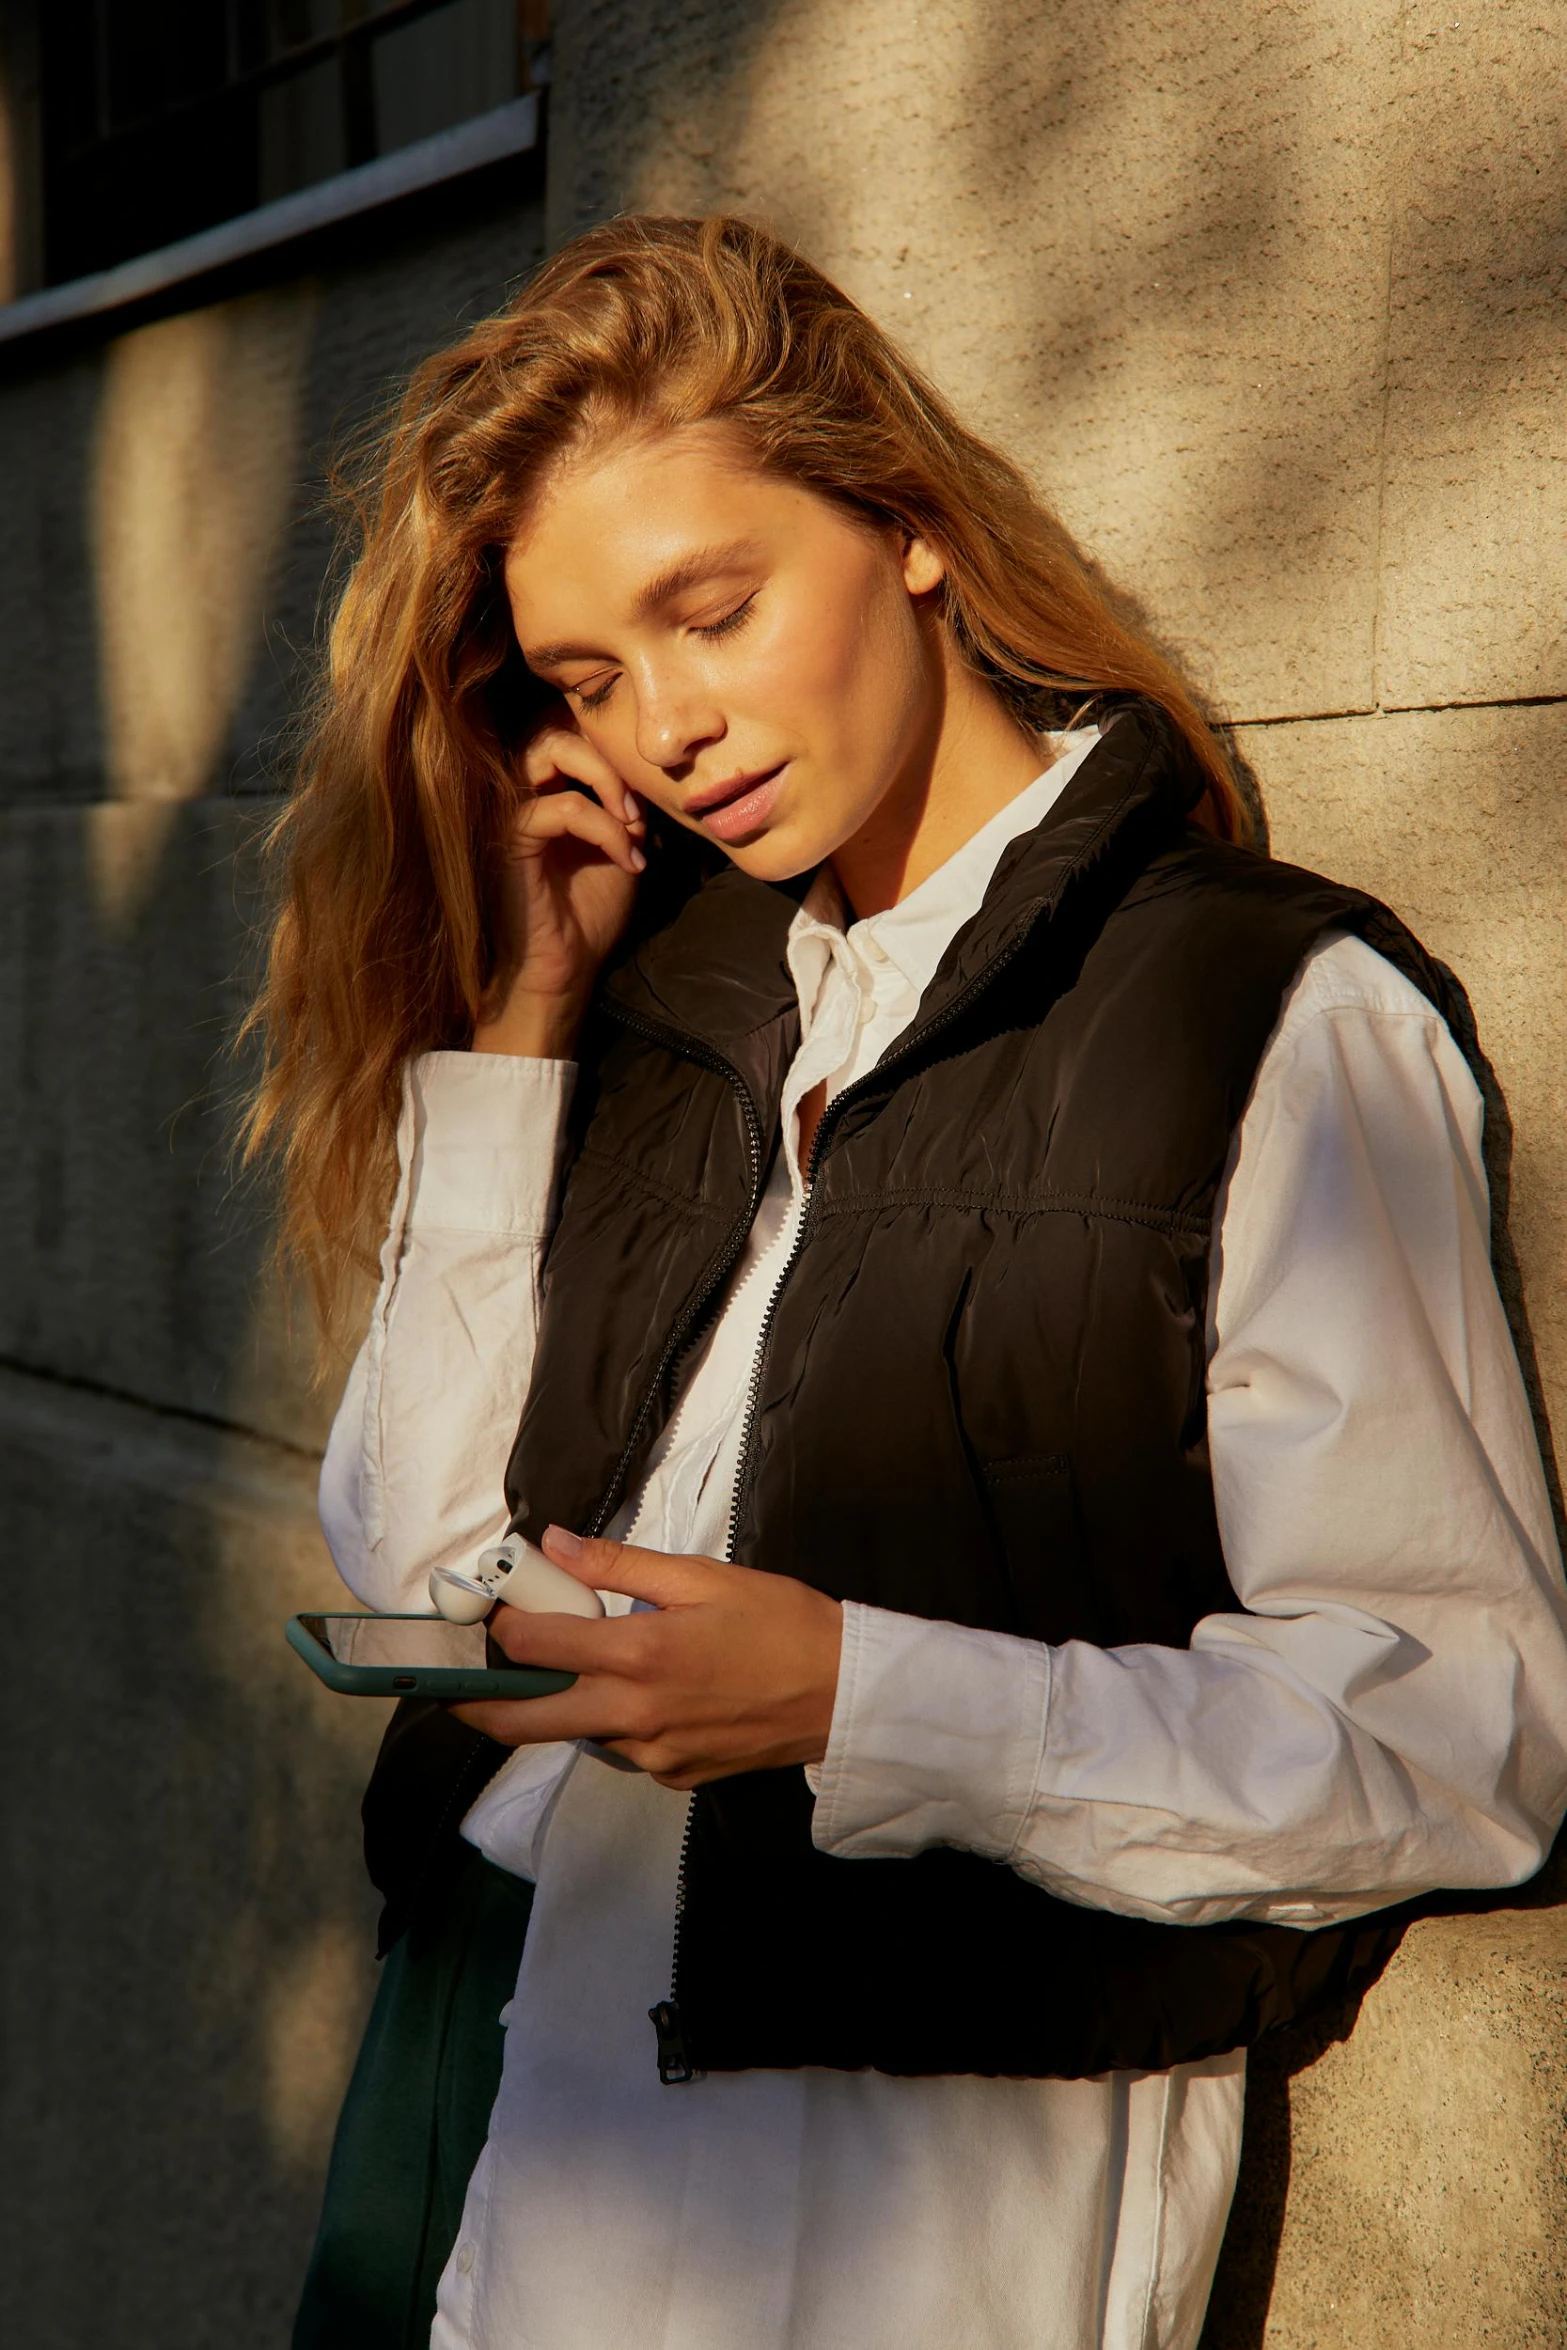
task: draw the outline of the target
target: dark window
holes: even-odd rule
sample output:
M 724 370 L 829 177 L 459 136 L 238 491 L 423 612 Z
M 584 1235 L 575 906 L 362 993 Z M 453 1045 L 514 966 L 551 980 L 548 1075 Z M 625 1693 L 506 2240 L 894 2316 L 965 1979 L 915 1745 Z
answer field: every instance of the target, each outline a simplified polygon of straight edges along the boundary
M 46 0 L 41 13 L 44 261 L 47 282 L 66 281 L 172 242 L 501 106 L 526 91 L 548 30 L 548 0 Z

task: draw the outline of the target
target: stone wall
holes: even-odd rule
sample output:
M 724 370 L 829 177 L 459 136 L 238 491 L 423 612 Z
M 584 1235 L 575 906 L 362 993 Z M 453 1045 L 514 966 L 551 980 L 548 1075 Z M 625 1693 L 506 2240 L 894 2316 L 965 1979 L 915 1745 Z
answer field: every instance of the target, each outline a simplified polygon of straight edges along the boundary
M 288 1613 L 345 1603 L 313 1515 L 316 1461 L 334 1396 L 310 1385 L 306 1335 L 267 1275 L 267 1198 L 230 1184 L 228 1103 L 243 1076 L 226 1054 L 252 963 L 257 856 L 316 624 L 330 541 L 321 503 L 328 454 L 418 358 L 493 304 L 542 251 L 541 205 L 490 190 L 445 206 L 440 227 L 373 226 L 299 270 L 143 324 L 0 354 L 0 1217 L 10 1241 L 0 1293 L 0 1469 L 12 1686 L 0 1733 L 5 1802 L 0 2030 L 0 2235 L 8 2338 L 37 2350 L 282 2350 L 311 2238 L 330 2133 L 372 1985 L 374 1905 L 359 1862 L 357 1805 L 385 1708 L 330 1697 L 282 1645 Z
M 88 1668 L 32 1671 L 8 1708 L 0 2226 L 14 2335 L 44 2350 L 270 2350 L 285 2340 L 335 2101 L 371 1980 L 352 1810 L 377 1721 L 320 1693 L 280 1650 L 280 1618 L 333 1592 L 309 1497 L 327 1410 L 265 1270 L 266 1200 L 227 1185 L 222 1048 L 244 985 L 256 833 L 281 764 L 326 566 L 319 488 L 328 450 L 412 360 L 495 300 L 547 241 L 538 207 L 492 190 L 161 317 L 0 358 L 0 1206 L 14 1244 L 0 1296 L 0 1481 L 12 1533 L 10 1599 L 43 1657 L 89 1563 Z M 747 0 L 569 0 L 558 8 L 548 239 L 623 205 L 742 209 L 780 225 L 898 332 L 980 424 L 1012 447 L 1236 724 L 1278 847 L 1386 894 L 1468 979 L 1514 1132 L 1510 1222 L 1541 1401 L 1563 1398 L 1562 758 L 1567 749 L 1567 444 L 1562 420 L 1564 0 L 1260 0 L 1248 9 L 1158 0 Z M 1419 1924 L 1347 2041 L 1270 2047 L 1255 2065 L 1245 2173 L 1207 2338 L 1209 2350 L 1432 2350 L 1470 2338 L 1520 2350 L 1567 2337 L 1560 2018 L 1567 1931 L 1550 1879 L 1498 1910 Z

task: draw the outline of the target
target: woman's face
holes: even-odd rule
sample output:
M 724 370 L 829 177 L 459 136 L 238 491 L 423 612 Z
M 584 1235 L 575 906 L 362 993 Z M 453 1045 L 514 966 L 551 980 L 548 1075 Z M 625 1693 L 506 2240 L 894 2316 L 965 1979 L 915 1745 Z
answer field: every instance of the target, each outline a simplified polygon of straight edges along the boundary
M 618 443 L 564 462 L 552 473 L 507 554 L 506 580 L 518 641 L 532 671 L 562 690 L 578 727 L 635 792 L 687 827 L 718 842 L 739 867 L 774 881 L 812 869 L 857 835 L 891 796 L 907 796 L 915 817 L 942 719 L 944 666 L 941 622 L 934 608 L 942 565 L 925 543 L 854 521 L 828 499 L 751 468 L 718 428 L 703 426 Z

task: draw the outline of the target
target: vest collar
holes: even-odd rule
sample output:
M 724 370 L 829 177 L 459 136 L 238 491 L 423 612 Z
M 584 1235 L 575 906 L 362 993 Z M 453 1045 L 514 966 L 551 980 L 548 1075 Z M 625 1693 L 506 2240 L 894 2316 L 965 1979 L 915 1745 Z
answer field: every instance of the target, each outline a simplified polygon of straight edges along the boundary
M 1150 817 L 1155 841 L 1179 825 L 1200 798 L 1204 783 L 1195 761 L 1162 712 L 1147 702 L 1130 701 L 1105 716 L 1102 735 L 1041 825 L 1013 840 L 1003 853 L 979 910 L 954 936 L 899 1047 L 901 1053 L 973 991 L 1037 921 L 1053 917 L 1107 861 L 1112 847 L 1144 832 Z M 776 1091 L 799 1012 L 785 954 L 789 928 L 811 875 L 777 885 L 760 882 L 727 865 L 700 887 L 672 920 L 608 978 L 603 991 L 612 1008 L 730 1064 L 760 1102 Z

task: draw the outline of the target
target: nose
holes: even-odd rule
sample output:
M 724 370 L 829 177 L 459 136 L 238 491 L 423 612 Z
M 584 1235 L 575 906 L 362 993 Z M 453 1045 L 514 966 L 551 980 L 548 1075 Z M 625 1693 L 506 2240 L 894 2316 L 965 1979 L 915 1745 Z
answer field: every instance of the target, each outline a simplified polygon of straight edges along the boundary
M 721 710 L 696 679 L 666 668 L 650 666 L 637 680 L 636 750 L 648 764 L 675 775 L 690 766 L 702 748 L 723 738 L 727 727 Z

